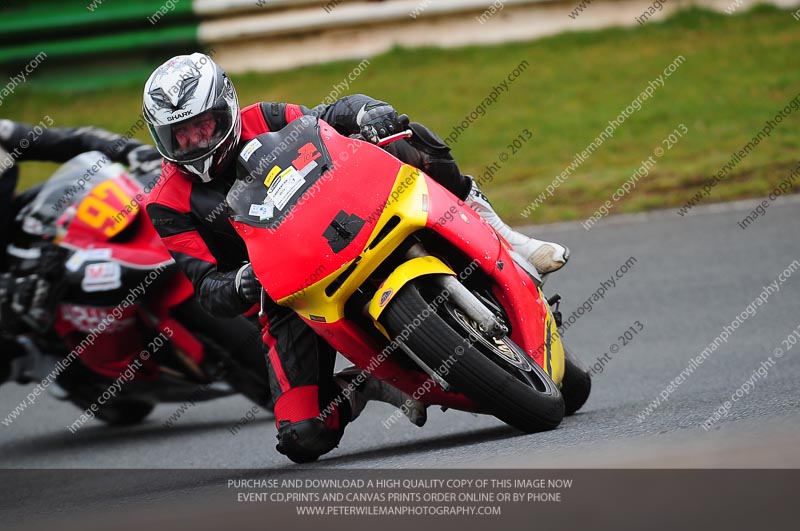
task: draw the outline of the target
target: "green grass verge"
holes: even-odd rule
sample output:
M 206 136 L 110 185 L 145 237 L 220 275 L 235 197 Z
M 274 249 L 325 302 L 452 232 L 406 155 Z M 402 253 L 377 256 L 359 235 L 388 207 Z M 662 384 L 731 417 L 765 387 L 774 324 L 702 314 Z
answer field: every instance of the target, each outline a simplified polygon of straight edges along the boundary
M 396 50 L 373 59 L 347 92 L 362 92 L 391 102 L 397 109 L 437 130 L 443 137 L 523 60 L 530 65 L 504 93 L 453 145 L 453 152 L 463 171 L 478 174 L 503 153 L 511 155 L 485 189 L 501 213 L 511 222 L 538 222 L 586 218 L 619 187 L 680 123 L 690 130 L 612 211 L 616 213 L 682 205 L 788 102 L 800 92 L 800 23 L 786 11 L 762 7 L 743 14 L 728 17 L 693 8 L 666 21 L 641 27 L 566 34 L 528 43 L 443 50 L 436 49 Z M 34 123 L 48 113 L 59 126 L 92 124 L 123 133 L 130 127 L 141 104 L 141 85 L 101 92 L 64 94 L 29 91 L 10 96 L 2 109 L 11 118 Z M 795 111 L 735 169 L 732 175 L 714 189 L 707 202 L 765 195 L 796 166 L 800 152 L 800 111 Z M 320 101 L 358 64 L 358 60 L 304 68 L 276 74 L 253 74 L 233 76 L 243 105 L 260 100 L 297 102 L 311 106 Z M 682 66 L 566 182 L 531 215 L 523 219 L 522 210 L 559 174 L 580 151 L 680 54 L 686 58 Z M 24 186 L 46 178 L 54 165 L 31 163 L 23 167 Z M 525 127 L 534 134 L 513 156 L 507 146 Z M 150 141 L 145 130 L 136 137 Z

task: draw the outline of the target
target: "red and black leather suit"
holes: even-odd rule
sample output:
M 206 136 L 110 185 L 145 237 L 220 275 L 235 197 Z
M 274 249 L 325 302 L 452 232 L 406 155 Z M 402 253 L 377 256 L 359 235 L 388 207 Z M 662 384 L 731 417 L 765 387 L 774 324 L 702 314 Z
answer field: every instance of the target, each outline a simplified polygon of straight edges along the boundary
M 236 272 L 248 258 L 246 247 L 228 221 L 225 197 L 235 178 L 235 169 L 232 164 L 225 175 L 207 183 L 200 182 L 176 164 L 165 161 L 160 182 L 149 196 L 147 210 L 155 227 L 177 262 L 193 283 L 200 303 L 212 315 L 227 317 L 254 310 L 239 297 L 235 285 Z M 263 336 L 269 350 L 271 392 L 274 399 L 279 451 L 296 461 L 314 460 L 337 445 L 350 418 L 349 401 L 341 400 L 332 415 L 325 415 L 323 420 L 317 419 L 341 391 L 333 379 L 335 351 L 290 310 L 271 302 L 267 310 L 269 325 Z M 356 117 L 361 106 L 377 101 L 364 95 L 351 95 L 328 105 L 321 105 L 310 109 L 299 105 L 261 102 L 241 109 L 242 131 L 240 146 L 262 133 L 279 130 L 301 115 L 312 115 L 327 122 L 343 135 L 359 133 Z M 470 183 L 459 171 L 446 146 L 437 136 L 419 124 L 413 124 L 415 142 L 399 141 L 389 145 L 388 150 L 400 159 L 422 169 L 462 199 L 469 193 Z

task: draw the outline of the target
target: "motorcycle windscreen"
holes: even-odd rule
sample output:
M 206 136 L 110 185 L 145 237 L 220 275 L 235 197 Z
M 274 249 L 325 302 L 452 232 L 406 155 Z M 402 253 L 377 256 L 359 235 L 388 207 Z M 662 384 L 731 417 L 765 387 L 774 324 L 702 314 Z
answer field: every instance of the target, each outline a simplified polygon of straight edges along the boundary
M 278 132 L 263 134 L 243 143 L 237 162 L 238 180 L 231 186 L 227 199 L 232 223 L 247 245 L 253 267 L 264 288 L 273 300 L 280 301 L 339 271 L 360 255 L 384 212 L 403 164 L 379 147 L 341 135 L 323 121 L 310 117 L 300 117 Z
M 319 124 L 314 117 L 304 116 L 293 121 L 281 131 L 261 134 L 248 142 L 243 146 L 237 159 L 237 179 L 226 196 L 232 220 L 255 227 L 275 229 L 290 216 L 293 209 L 300 204 L 305 193 L 313 187 L 332 166 L 331 158 L 321 138 Z
M 117 177 L 124 169 L 120 166 L 111 162 L 106 155 L 97 151 L 91 151 L 77 156 L 64 163 L 48 180 L 32 202 L 24 207 L 20 212 L 17 219 L 26 233 L 51 239 L 56 234 L 56 222 L 70 206 L 79 204 L 90 192 L 94 187 L 103 182 Z

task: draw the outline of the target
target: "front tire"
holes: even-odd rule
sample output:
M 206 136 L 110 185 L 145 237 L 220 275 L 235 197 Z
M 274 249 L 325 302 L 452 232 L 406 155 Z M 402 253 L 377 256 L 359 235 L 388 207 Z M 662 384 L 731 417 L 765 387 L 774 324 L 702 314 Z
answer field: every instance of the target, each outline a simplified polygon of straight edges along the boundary
M 384 312 L 382 323 L 392 337 L 397 337 L 402 330 L 417 320 L 421 321 L 405 342 L 412 351 L 458 391 L 504 422 L 527 433 L 549 430 L 558 426 L 564 415 L 564 400 L 557 386 L 542 368 L 508 338 L 503 338 L 504 347 L 489 338 L 481 339 L 471 331 L 461 312 L 448 301 L 437 306 L 429 303 L 441 295 L 441 290 L 432 287 L 429 276 L 407 284 Z M 470 333 L 479 340 L 470 343 Z M 524 371 L 518 363 L 528 366 Z

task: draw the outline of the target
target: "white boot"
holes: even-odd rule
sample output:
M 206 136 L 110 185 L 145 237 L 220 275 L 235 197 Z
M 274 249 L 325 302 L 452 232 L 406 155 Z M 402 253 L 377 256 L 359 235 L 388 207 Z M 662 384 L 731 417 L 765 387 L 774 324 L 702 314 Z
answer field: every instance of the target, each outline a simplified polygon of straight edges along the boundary
M 564 266 L 568 260 L 570 253 L 568 248 L 557 243 L 534 239 L 515 231 L 502 221 L 489 202 L 488 198 L 481 192 L 474 180 L 470 177 L 472 187 L 465 203 L 474 210 L 486 221 L 512 246 L 514 250 L 536 268 L 540 274 L 552 273 Z

